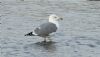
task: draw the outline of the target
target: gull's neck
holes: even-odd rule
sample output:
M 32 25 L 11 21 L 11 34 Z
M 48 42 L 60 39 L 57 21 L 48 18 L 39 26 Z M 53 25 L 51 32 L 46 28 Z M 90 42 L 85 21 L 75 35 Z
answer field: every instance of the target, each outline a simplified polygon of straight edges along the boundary
M 50 22 L 54 24 L 56 24 L 57 28 L 59 28 L 59 22 L 52 19 L 49 19 L 49 23 Z

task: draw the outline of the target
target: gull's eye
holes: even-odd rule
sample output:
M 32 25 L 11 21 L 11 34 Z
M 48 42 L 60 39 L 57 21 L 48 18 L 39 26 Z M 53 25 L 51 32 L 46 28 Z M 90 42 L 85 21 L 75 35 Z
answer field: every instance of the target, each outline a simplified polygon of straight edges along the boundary
M 53 17 L 56 18 L 58 17 Z

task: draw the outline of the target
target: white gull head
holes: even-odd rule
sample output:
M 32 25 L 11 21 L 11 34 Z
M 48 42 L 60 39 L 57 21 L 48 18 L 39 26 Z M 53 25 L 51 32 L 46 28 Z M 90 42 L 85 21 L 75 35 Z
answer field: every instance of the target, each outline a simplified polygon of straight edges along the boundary
M 59 29 L 59 23 L 57 23 L 61 20 L 62 20 L 64 19 L 54 14 L 53 14 L 49 16 L 49 22 L 56 24 L 56 25 Z

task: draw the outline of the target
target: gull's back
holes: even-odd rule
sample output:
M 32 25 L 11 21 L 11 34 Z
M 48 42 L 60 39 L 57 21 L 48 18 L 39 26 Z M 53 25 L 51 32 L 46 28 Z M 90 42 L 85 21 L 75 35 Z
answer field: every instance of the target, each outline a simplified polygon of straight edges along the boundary
M 54 24 L 50 22 L 46 23 L 45 23 L 41 25 L 33 31 L 38 35 L 43 37 L 47 36 L 51 33 L 56 32 L 57 28 L 58 27 Z

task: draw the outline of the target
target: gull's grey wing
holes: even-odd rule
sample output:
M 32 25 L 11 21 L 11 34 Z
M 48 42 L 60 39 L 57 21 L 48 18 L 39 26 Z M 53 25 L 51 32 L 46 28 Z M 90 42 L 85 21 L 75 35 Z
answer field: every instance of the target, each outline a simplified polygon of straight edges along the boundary
M 38 34 L 40 36 L 46 36 L 53 32 L 56 32 L 57 28 L 58 27 L 54 24 L 49 22 L 47 23 L 45 23 L 41 25 L 37 28 L 34 30 L 36 34 Z

